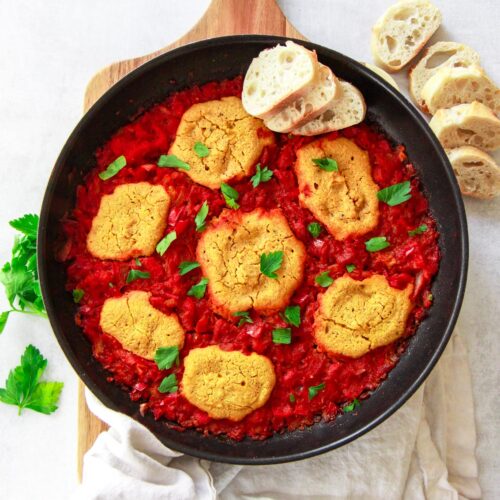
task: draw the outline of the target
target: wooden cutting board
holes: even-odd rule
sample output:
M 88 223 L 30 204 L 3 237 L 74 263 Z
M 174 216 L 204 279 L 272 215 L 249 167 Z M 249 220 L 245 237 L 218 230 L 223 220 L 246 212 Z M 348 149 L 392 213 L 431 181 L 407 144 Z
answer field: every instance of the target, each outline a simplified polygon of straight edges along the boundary
M 176 47 L 189 43 L 213 37 L 238 34 L 269 34 L 304 39 L 302 35 L 290 24 L 278 6 L 275 0 L 212 0 L 206 12 L 194 27 L 185 35 L 170 45 L 150 54 L 140 57 L 115 63 L 103 69 L 92 78 L 87 87 L 84 98 L 84 111 L 88 110 L 97 99 L 109 88 L 128 73 L 149 60 Z M 84 387 L 80 380 L 78 394 L 78 435 L 77 462 L 79 479 L 81 480 L 83 457 L 86 452 L 92 445 L 99 434 L 108 428 L 105 424 L 90 413 L 85 402 Z

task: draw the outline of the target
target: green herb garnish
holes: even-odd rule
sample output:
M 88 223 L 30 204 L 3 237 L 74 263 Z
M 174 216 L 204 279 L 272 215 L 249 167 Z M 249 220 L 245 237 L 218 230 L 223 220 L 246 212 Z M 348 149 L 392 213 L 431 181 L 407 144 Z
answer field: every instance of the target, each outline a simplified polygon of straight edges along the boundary
M 150 278 L 150 273 L 148 272 L 143 272 L 135 269 L 131 269 L 128 274 L 126 279 L 126 283 L 128 284 L 138 279 L 146 279 Z
M 184 275 L 197 268 L 201 266 L 200 265 L 199 263 L 195 261 L 184 261 L 179 264 L 178 269 L 179 269 L 179 273 L 181 276 Z
M 239 193 L 233 188 L 227 184 L 222 183 L 220 188 L 226 203 L 227 207 L 234 209 L 238 209 L 240 205 L 236 202 L 239 197 Z
M 329 287 L 334 281 L 334 279 L 330 277 L 329 271 L 325 271 L 316 276 L 315 281 L 316 283 L 322 287 Z
M 422 224 L 413 230 L 408 231 L 408 235 L 411 237 L 422 234 L 423 233 L 427 231 L 428 227 L 426 224 Z
M 278 328 L 272 330 L 272 337 L 273 343 L 278 344 L 291 344 L 291 328 Z
M 196 227 L 196 230 L 200 232 L 204 230 L 206 227 L 206 219 L 209 212 L 209 207 L 207 201 L 204 201 L 204 202 L 197 213 L 194 219 Z
M 343 407 L 343 413 L 346 413 L 351 412 L 355 409 L 361 405 L 358 399 L 354 399 L 350 404 Z
M 134 260 L 135 264 L 139 267 L 142 267 L 142 264 L 138 257 L 135 257 Z
M 177 239 L 177 235 L 175 230 L 170 232 L 156 245 L 156 250 L 159 255 L 163 256 L 164 254 L 172 243 L 174 241 Z
M 411 198 L 411 186 L 410 181 L 406 181 L 390 186 L 378 191 L 377 196 L 379 200 L 385 203 L 390 206 L 395 206 L 407 201 Z
M 176 346 L 172 346 L 170 347 L 162 347 L 158 348 L 155 354 L 154 359 L 159 369 L 162 370 L 168 369 L 172 367 L 174 363 L 179 366 L 179 348 Z
M 207 285 L 209 281 L 208 278 L 202 278 L 198 283 L 192 286 L 188 292 L 188 296 L 193 296 L 198 299 L 200 299 L 204 297 L 206 291 Z
M 64 384 L 61 382 L 38 381 L 47 367 L 47 362 L 38 349 L 32 345 L 28 345 L 25 350 L 20 361 L 20 365 L 10 371 L 7 379 L 5 383 L 5 388 L 0 388 L 0 401 L 4 403 L 13 405 L 19 407 L 18 414 L 20 415 L 23 409 L 27 408 L 45 414 L 52 414 L 57 408 L 58 400 Z
M 322 230 L 322 229 L 321 225 L 317 222 L 313 222 L 309 224 L 308 224 L 307 228 L 309 232 L 313 238 L 317 238 L 320 234 Z
M 161 155 L 157 162 L 158 167 L 176 168 L 187 171 L 190 170 L 189 164 L 183 161 L 176 156 L 177 155 L 169 154 L 167 155 Z
M 252 184 L 255 189 L 261 182 L 266 182 L 270 180 L 273 176 L 273 171 L 269 170 L 267 166 L 262 169 L 261 168 L 260 164 L 256 164 L 256 171 L 255 175 L 251 177 Z
M 72 292 L 73 299 L 75 303 L 79 303 L 83 297 L 84 295 L 84 291 L 81 289 L 74 289 Z
M 210 153 L 210 149 L 204 144 L 200 142 L 196 142 L 194 145 L 193 149 L 197 156 L 201 158 L 207 157 Z
M 338 164 L 336 160 L 326 157 L 327 158 L 315 159 L 312 160 L 317 166 L 323 170 L 328 171 L 326 172 L 338 171 Z
M 365 244 L 366 250 L 370 252 L 374 252 L 382 250 L 390 246 L 390 244 L 385 236 L 380 236 L 382 237 L 374 237 L 366 241 Z
M 176 375 L 173 373 L 164 378 L 158 388 L 159 393 L 173 393 L 178 391 L 178 383 Z
M 241 327 L 243 324 L 248 323 L 253 323 L 253 321 L 250 317 L 249 312 L 245 311 L 241 311 L 233 313 L 233 316 L 241 318 L 238 323 L 238 327 Z
M 321 383 L 321 384 L 314 386 L 309 387 L 308 390 L 308 399 L 311 400 L 322 390 L 325 388 L 325 383 Z
M 280 268 L 283 262 L 284 252 L 282 251 L 277 251 L 275 252 L 271 252 L 268 254 L 262 254 L 260 257 L 260 269 L 261 273 L 271 278 L 275 279 L 279 276 L 274 272 Z
M 353 264 L 348 264 L 347 266 L 346 264 L 346 269 L 348 273 L 349 273 L 353 272 L 356 268 L 357 267 Z
M 286 307 L 286 308 L 283 315 L 285 320 L 290 324 L 296 327 L 299 327 L 301 322 L 301 313 L 300 306 L 296 305 L 292 306 L 290 306 Z
M 100 180 L 107 180 L 113 177 L 123 168 L 127 165 L 126 157 L 122 155 L 117 158 L 111 163 L 109 164 L 105 170 L 99 173 Z
M 289 400 L 291 403 L 295 403 L 296 399 L 294 394 L 292 392 L 289 396 Z

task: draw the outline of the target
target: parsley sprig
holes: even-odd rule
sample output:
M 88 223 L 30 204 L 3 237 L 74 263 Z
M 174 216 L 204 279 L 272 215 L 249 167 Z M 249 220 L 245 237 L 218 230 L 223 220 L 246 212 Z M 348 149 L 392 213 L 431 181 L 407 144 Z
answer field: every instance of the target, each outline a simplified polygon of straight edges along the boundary
M 283 262 L 284 251 L 277 251 L 275 252 L 271 252 L 268 254 L 262 254 L 260 258 L 260 269 L 261 273 L 273 279 L 279 278 L 275 272 L 280 268 Z
M 195 153 L 199 158 L 203 158 L 207 157 L 210 153 L 210 149 L 204 144 L 200 142 L 196 142 L 193 147 L 193 150 Z
M 331 158 L 326 157 L 324 158 L 313 159 L 312 161 L 315 164 L 321 169 L 328 172 L 336 171 L 337 173 L 338 169 L 338 165 L 337 161 Z
M 4 286 L 11 309 L 0 314 L 0 334 L 4 329 L 10 313 L 15 312 L 47 317 L 41 294 L 36 261 L 36 242 L 39 218 L 36 214 L 27 214 L 22 217 L 9 222 L 10 226 L 24 234 L 16 236 L 12 250 L 12 257 L 10 262 L 5 263 L 0 272 L 0 281 Z
M 247 323 L 252 324 L 253 322 L 248 311 L 239 311 L 234 313 L 233 314 L 234 317 L 239 317 L 240 319 L 238 322 L 237 326 L 240 327 L 244 324 Z
M 267 167 L 267 166 L 262 169 L 261 168 L 260 164 L 256 164 L 256 171 L 255 175 L 251 177 L 252 185 L 255 189 L 261 183 L 268 182 L 273 176 L 274 172 Z
M 220 188 L 227 206 L 235 210 L 239 208 L 239 204 L 237 202 L 239 195 L 238 191 L 226 183 L 222 183 Z
M 190 169 L 190 165 L 179 158 L 176 155 L 170 154 L 166 155 L 161 155 L 157 162 L 157 166 L 163 168 L 177 168 L 182 170 L 189 171 Z
M 410 181 L 404 181 L 404 182 L 392 185 L 378 191 L 377 196 L 379 200 L 384 202 L 390 206 L 395 206 L 407 201 L 411 198 L 411 186 Z
M 157 365 L 158 369 L 163 370 L 170 369 L 174 363 L 178 366 L 179 364 L 179 348 L 176 346 L 171 346 L 167 347 L 162 347 L 158 348 L 154 356 L 154 360 Z

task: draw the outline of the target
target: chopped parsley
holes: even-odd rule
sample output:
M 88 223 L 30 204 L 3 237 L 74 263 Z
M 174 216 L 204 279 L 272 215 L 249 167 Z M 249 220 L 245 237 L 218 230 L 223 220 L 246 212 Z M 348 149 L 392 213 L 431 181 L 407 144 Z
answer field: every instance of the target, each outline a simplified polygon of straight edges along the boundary
M 184 261 L 179 264 L 178 269 L 179 269 L 179 273 L 181 276 L 184 275 L 197 268 L 201 266 L 200 265 L 199 263 L 195 261 Z
M 322 390 L 325 388 L 325 383 L 321 383 L 321 384 L 314 386 L 309 387 L 308 390 L 308 399 L 311 400 Z
M 423 233 L 427 231 L 428 227 L 426 224 L 422 224 L 413 230 L 408 231 L 408 235 L 411 237 L 422 234 Z
M 334 281 L 334 279 L 330 276 L 329 271 L 325 271 L 316 276 L 315 281 L 316 283 L 322 287 L 329 287 Z
M 338 165 L 337 161 L 331 158 L 325 157 L 327 158 L 315 159 L 312 160 L 318 167 L 327 172 L 338 171 Z
M 275 279 L 279 276 L 274 272 L 280 268 L 283 262 L 284 252 L 282 251 L 278 251 L 274 252 L 270 252 L 269 254 L 262 254 L 260 257 L 260 272 L 270 278 Z
M 395 206 L 407 201 L 411 198 L 411 186 L 410 181 L 404 181 L 404 182 L 392 185 L 383 189 L 377 192 L 377 196 L 379 200 L 385 203 L 390 206 Z
M 267 166 L 262 169 L 259 163 L 256 167 L 256 171 L 255 175 L 251 177 L 252 185 L 255 189 L 262 182 L 268 182 L 273 176 L 273 171 L 268 168 Z
M 299 327 L 301 322 L 301 313 L 300 306 L 298 305 L 293 305 L 295 306 L 290 306 L 286 307 L 286 308 L 283 315 L 284 319 L 290 324 L 296 327 Z
M 289 399 L 290 403 L 295 403 L 296 399 L 294 394 L 292 392 L 289 396 Z
M 106 169 L 98 174 L 101 180 L 107 180 L 113 177 L 122 169 L 127 165 L 127 162 L 125 156 L 121 155 L 108 165 Z
M 173 393 L 178 391 L 178 383 L 176 375 L 173 373 L 164 378 L 158 388 L 159 393 Z
M 309 224 L 308 224 L 307 228 L 309 232 L 313 238 L 317 238 L 320 234 L 322 230 L 322 229 L 321 225 L 317 222 L 313 222 Z
M 158 348 L 154 356 L 154 360 L 160 370 L 168 369 L 172 367 L 174 363 L 178 366 L 179 364 L 179 348 L 176 346 L 172 346 L 170 347 L 162 347 Z
M 206 219 L 209 212 L 209 207 L 207 201 L 204 201 L 204 202 L 197 213 L 194 219 L 194 221 L 196 226 L 196 230 L 201 232 L 202 231 L 206 228 Z
M 156 250 L 159 255 L 163 256 L 164 254 L 168 249 L 172 242 L 176 240 L 177 239 L 177 235 L 175 230 L 170 232 L 156 245 Z
M 188 292 L 188 296 L 193 296 L 198 299 L 200 299 L 204 297 L 206 291 L 207 285 L 209 281 L 208 278 L 202 278 L 198 283 L 192 286 Z
M 42 355 L 38 349 L 32 345 L 28 345 L 25 350 L 20 360 L 20 365 L 11 370 L 5 383 L 5 388 L 0 388 L 0 401 L 6 404 L 17 406 L 19 416 L 24 408 L 27 408 L 45 414 L 52 414 L 57 408 L 58 400 L 64 384 L 61 382 L 45 381 L 39 382 L 40 378 L 45 370 L 47 365 L 47 361 Z
M 234 209 L 238 209 L 239 205 L 237 201 L 239 197 L 239 193 L 233 188 L 227 184 L 222 183 L 220 188 L 226 203 L 227 207 Z
M 81 289 L 74 289 L 72 292 L 72 294 L 74 302 L 78 304 L 80 302 L 84 295 L 84 291 Z
M 158 167 L 176 168 L 187 171 L 190 170 L 189 164 L 183 161 L 176 156 L 177 155 L 169 154 L 167 155 L 161 155 L 156 163 Z
M 272 337 L 273 343 L 278 344 L 291 344 L 291 328 L 278 328 L 272 330 Z
M 343 413 L 347 413 L 351 412 L 361 405 L 361 404 L 358 399 L 354 399 L 350 404 L 345 406 L 342 408 L 343 412 Z
M 196 142 L 194 145 L 193 149 L 196 154 L 199 158 L 203 158 L 207 157 L 210 153 L 210 149 L 204 144 L 200 142 Z
M 233 313 L 233 316 L 237 317 L 241 317 L 238 323 L 238 327 L 241 327 L 243 324 L 248 323 L 253 323 L 253 321 L 250 317 L 249 312 L 245 311 L 241 311 Z
M 137 256 L 134 260 L 136 265 L 139 267 L 143 266 L 142 265 L 142 264 L 138 257 Z
M 137 270 L 138 269 L 131 269 L 128 274 L 126 279 L 126 283 L 128 284 L 138 279 L 146 279 L 150 278 L 150 273 Z
M 390 246 L 390 244 L 385 236 L 381 236 L 379 237 L 374 237 L 366 241 L 365 244 L 366 250 L 370 252 L 374 252 L 382 250 Z
M 348 273 L 349 273 L 353 272 L 356 268 L 357 267 L 353 264 L 348 264 L 347 266 L 346 264 L 346 269 Z

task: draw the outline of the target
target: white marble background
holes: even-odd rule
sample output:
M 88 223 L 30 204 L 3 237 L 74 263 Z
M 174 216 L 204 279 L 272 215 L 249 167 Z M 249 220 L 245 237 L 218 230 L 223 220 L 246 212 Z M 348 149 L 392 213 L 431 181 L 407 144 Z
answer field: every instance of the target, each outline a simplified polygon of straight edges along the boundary
M 61 147 L 80 117 L 82 97 L 86 83 L 98 69 L 116 60 L 142 55 L 166 45 L 187 31 L 203 13 L 209 2 L 204 0 L 0 0 L 0 263 L 8 260 L 14 233 L 7 222 L 27 212 L 38 212 L 49 173 Z M 14 407 L 0 405 L 0 498 L 5 499 L 67 499 L 76 484 L 76 412 L 77 380 L 44 319 L 12 315 L 0 341 L 0 387 L 28 343 L 35 344 L 49 360 L 47 378 L 65 382 L 59 410 L 49 417 L 28 410 L 19 418 Z M 472 367 L 479 445 L 480 478 L 485 499 L 500 498 L 500 429 L 498 389 L 500 382 L 499 360 L 500 232 L 500 199 L 486 202 L 466 200 L 471 244 L 469 283 L 458 326 L 466 333 Z M 370 61 L 369 46 L 370 27 L 391 1 L 387 0 L 281 0 L 280 4 L 291 22 L 309 39 L 361 60 Z M 485 69 L 500 84 L 500 38 L 498 27 L 500 4 L 499 0 L 434 0 L 443 12 L 444 25 L 434 38 L 465 42 L 480 51 Z M 0 311 L 8 305 L 0 293 Z M 406 91 L 405 78 L 399 79 Z

